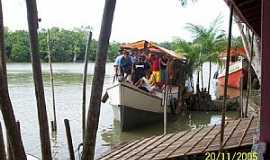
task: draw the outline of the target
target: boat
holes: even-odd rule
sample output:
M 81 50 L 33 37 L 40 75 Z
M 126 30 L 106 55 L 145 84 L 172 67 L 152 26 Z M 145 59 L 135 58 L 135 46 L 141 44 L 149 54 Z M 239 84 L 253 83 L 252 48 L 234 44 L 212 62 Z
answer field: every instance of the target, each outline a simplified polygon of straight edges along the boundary
M 103 96 L 104 99 L 107 99 L 109 104 L 113 106 L 114 119 L 120 122 L 121 131 L 126 131 L 131 130 L 135 128 L 160 121 L 164 118 L 164 96 L 164 91 L 148 92 L 137 87 L 129 82 L 123 81 L 119 82 L 116 82 L 106 89 L 106 96 Z M 143 50 L 146 48 L 151 53 L 165 54 L 172 57 L 177 61 L 184 58 L 174 52 L 165 48 L 160 47 L 152 42 L 150 42 L 143 40 L 129 44 L 125 44 L 121 46 L 127 49 L 131 49 L 135 48 L 139 50 Z M 170 115 L 175 113 L 176 100 L 178 91 L 178 86 L 172 86 L 167 97 L 166 114 Z M 101 100 L 104 102 L 107 100 Z
M 231 54 L 231 59 L 229 67 L 228 83 L 228 87 L 233 88 L 240 88 L 241 84 L 241 76 L 243 79 L 243 85 L 247 84 L 246 83 L 247 71 L 246 66 L 244 61 L 245 57 L 245 52 L 243 48 L 238 48 L 240 49 L 232 49 Z M 224 86 L 225 82 L 225 75 L 226 69 L 224 66 L 223 69 L 221 69 L 219 74 L 218 75 L 217 80 L 218 78 L 218 85 L 220 86 Z M 220 56 L 223 61 L 225 62 L 226 60 L 226 52 L 223 52 Z
M 133 85 L 128 82 L 118 82 L 118 83 L 110 87 L 106 90 L 108 94 L 108 101 L 113 107 L 114 118 L 120 122 L 120 127 L 122 131 L 126 131 L 142 125 L 149 124 L 163 119 L 164 110 L 162 93 L 153 94 L 140 89 Z M 167 113 L 171 113 L 170 107 L 167 107 Z

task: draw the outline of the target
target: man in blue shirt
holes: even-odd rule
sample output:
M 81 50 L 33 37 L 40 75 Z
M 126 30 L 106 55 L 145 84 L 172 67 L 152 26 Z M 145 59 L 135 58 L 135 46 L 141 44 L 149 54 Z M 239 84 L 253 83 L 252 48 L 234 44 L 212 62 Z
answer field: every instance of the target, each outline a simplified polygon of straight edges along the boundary
M 115 60 L 114 64 L 115 72 L 115 77 L 113 78 L 118 78 L 119 74 L 120 76 L 120 71 L 119 67 L 120 65 L 120 61 L 123 56 L 123 49 L 120 49 L 118 55 Z
M 119 63 L 121 76 L 122 76 L 125 78 L 123 79 L 127 79 L 129 75 L 129 80 L 131 80 L 130 78 L 132 67 L 132 60 L 127 51 L 124 51 L 124 53 L 120 60 L 120 65 Z

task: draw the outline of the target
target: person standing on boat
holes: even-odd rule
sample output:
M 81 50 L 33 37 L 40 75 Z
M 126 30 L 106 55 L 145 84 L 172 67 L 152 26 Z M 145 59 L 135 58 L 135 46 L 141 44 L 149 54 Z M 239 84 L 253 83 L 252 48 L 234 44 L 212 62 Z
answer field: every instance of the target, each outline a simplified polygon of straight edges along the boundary
M 130 81 L 131 81 L 131 77 L 132 65 L 132 60 L 130 56 L 129 55 L 128 51 L 124 51 L 124 53 L 121 59 L 120 60 L 120 69 L 121 77 L 122 77 L 127 80 Z
M 161 58 L 160 63 L 160 67 L 161 81 L 162 84 L 165 84 L 167 80 L 167 64 L 168 60 L 166 56 L 164 54 Z
M 151 65 L 149 61 L 148 60 L 145 55 L 144 56 L 142 52 L 142 59 L 145 64 L 145 76 L 148 80 L 149 79 L 152 71 Z
M 149 60 L 152 66 L 152 73 L 150 77 L 149 81 L 152 86 L 157 85 L 159 84 L 161 80 L 160 75 L 160 59 L 158 54 L 154 55 L 150 55 L 150 60 Z
M 137 58 L 138 52 L 137 54 L 137 49 L 131 49 L 129 53 L 130 57 L 131 57 L 132 63 L 133 65 L 138 59 Z
M 143 56 L 141 55 L 139 55 L 137 59 L 133 65 L 132 70 L 132 80 L 134 84 L 140 79 L 141 79 L 141 78 L 146 76 L 146 69 L 147 67 L 143 59 Z
M 114 76 L 114 80 L 117 79 L 118 79 L 119 74 L 120 76 L 120 71 L 119 67 L 120 65 L 120 61 L 123 56 L 123 49 L 119 49 L 118 55 L 115 60 L 114 65 L 115 75 Z

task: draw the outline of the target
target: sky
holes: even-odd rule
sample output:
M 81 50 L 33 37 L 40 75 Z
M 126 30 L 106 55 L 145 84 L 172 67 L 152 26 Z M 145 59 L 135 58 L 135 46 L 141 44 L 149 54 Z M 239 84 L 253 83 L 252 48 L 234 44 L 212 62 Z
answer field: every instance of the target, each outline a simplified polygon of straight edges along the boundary
M 219 15 L 223 16 L 223 30 L 228 31 L 229 9 L 223 0 L 199 0 L 194 3 L 189 3 L 186 7 L 182 7 L 179 0 L 117 0 L 112 28 L 111 41 L 126 42 L 130 42 L 144 39 L 157 42 L 170 41 L 177 37 L 190 41 L 192 40 L 192 36 L 185 28 L 186 24 L 190 23 L 207 26 Z M 105 0 L 37 0 L 39 18 L 43 21 L 39 24 L 40 28 L 60 27 L 67 29 L 72 29 L 76 27 L 87 26 L 91 26 L 92 28 L 94 38 L 98 39 Z M 16 30 L 27 29 L 27 21 L 25 0 L 2 0 L 3 5 L 4 23 L 10 30 Z M 238 34 L 238 29 L 234 26 L 233 31 L 234 36 Z

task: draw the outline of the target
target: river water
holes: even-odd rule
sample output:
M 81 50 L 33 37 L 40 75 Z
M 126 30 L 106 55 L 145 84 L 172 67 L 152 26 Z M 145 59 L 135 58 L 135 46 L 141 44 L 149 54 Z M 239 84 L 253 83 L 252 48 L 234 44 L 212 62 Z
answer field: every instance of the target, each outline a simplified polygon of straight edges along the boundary
M 79 63 L 53 63 L 54 74 L 56 107 L 58 128 L 57 135 L 52 140 L 53 155 L 55 159 L 64 160 L 69 159 L 63 119 L 69 119 L 74 147 L 76 149 L 78 145 L 82 142 L 81 127 L 82 76 L 83 64 Z M 27 153 L 40 157 L 41 154 L 40 149 L 39 130 L 33 80 L 32 79 L 32 71 L 31 64 L 27 63 L 12 63 L 7 65 L 9 88 L 10 95 L 17 120 L 21 122 L 21 131 L 24 145 Z M 101 109 L 99 125 L 97 136 L 96 149 L 96 156 L 98 157 L 111 149 L 115 145 L 138 138 L 147 137 L 162 134 L 163 130 L 163 126 L 162 122 L 134 130 L 130 132 L 120 132 L 119 123 L 113 120 L 113 116 L 112 107 L 108 104 L 102 104 Z M 189 115 L 180 115 L 172 122 L 168 123 L 168 132 L 182 131 L 183 130 L 205 126 L 212 124 L 219 123 L 220 119 L 219 113 L 215 112 L 193 112 Z M 49 75 L 49 64 L 42 64 L 45 89 L 45 94 L 49 121 L 53 120 L 52 104 L 52 100 Z M 104 88 L 108 87 L 112 82 L 113 65 L 109 62 L 106 66 L 106 72 Z M 88 70 L 87 103 L 89 105 L 91 82 L 94 69 L 94 64 L 90 62 Z M 215 96 L 215 81 L 211 81 L 211 93 L 214 98 Z M 227 113 L 228 118 L 233 118 L 237 117 L 237 113 L 233 112 Z M 204 79 L 208 79 L 207 68 L 204 74 Z M 0 121 L 3 124 L 2 114 L 0 115 Z M 78 157 L 78 151 L 75 152 L 77 159 Z M 205 80 L 204 85 L 207 85 L 207 80 Z M 216 67 L 214 67 L 213 72 L 214 72 Z

